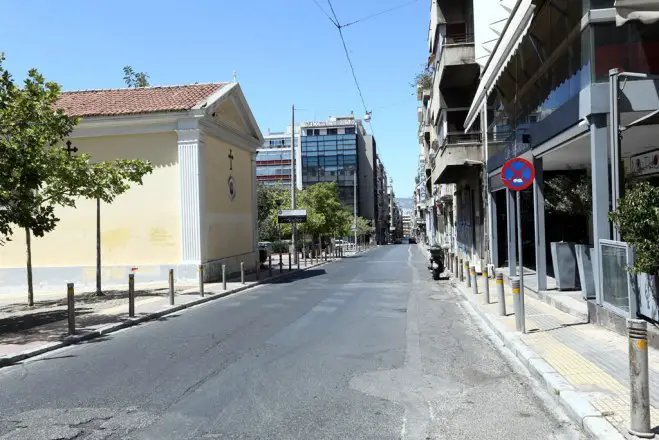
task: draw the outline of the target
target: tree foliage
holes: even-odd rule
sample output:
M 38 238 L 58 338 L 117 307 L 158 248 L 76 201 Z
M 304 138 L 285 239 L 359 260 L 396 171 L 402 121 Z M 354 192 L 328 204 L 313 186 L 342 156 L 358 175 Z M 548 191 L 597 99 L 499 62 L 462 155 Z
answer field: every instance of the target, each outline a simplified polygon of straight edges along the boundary
M 124 76 L 124 81 L 128 87 L 132 88 L 147 87 L 150 85 L 149 80 L 149 75 L 145 72 L 135 72 L 131 66 L 126 66 L 123 68 Z
M 429 90 L 432 88 L 434 75 L 435 70 L 433 64 L 423 66 L 422 71 L 416 74 L 414 78 L 414 82 L 410 85 L 415 88 L 420 84 L 423 90 Z
M 284 185 L 277 184 L 273 185 L 258 184 L 257 189 L 257 228 L 260 241 L 274 241 L 279 239 L 279 233 L 281 229 L 282 234 L 289 234 L 290 226 L 278 225 L 277 220 L 277 209 L 286 209 L 290 204 L 290 189 Z
M 659 188 L 654 186 L 647 182 L 643 182 L 632 186 L 620 200 L 616 211 L 609 213 L 609 218 L 619 229 L 623 240 L 630 244 L 634 247 L 635 263 L 631 270 L 635 272 L 642 272 L 650 274 L 657 274 L 659 270 Z
M 545 183 L 545 206 L 548 211 L 563 214 L 584 215 L 591 212 L 592 200 L 591 180 L 585 173 L 577 177 L 561 174 L 548 179 Z

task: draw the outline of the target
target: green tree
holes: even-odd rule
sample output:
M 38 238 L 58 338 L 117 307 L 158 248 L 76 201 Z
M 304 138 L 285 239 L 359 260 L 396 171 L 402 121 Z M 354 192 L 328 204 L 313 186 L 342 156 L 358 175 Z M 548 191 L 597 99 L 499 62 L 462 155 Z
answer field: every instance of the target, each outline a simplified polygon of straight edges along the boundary
M 279 232 L 281 227 L 282 236 L 290 234 L 290 226 L 286 225 L 278 225 L 277 220 L 277 213 L 278 209 L 287 209 L 290 205 L 290 190 L 287 186 L 278 184 L 272 185 L 258 184 L 257 189 L 257 228 L 260 241 L 274 241 L 279 239 Z
M 622 239 L 634 247 L 635 263 L 630 269 L 634 272 L 642 272 L 654 275 L 659 274 L 659 188 L 654 186 L 647 182 L 642 182 L 628 189 L 625 195 L 620 198 L 617 210 L 609 214 L 610 219 L 620 231 Z
M 33 305 L 32 267 L 31 258 L 31 235 L 40 237 L 54 229 L 59 221 L 56 212 L 56 207 L 75 207 L 78 198 L 96 198 L 109 202 L 128 189 L 131 183 L 141 183 L 144 175 L 152 170 L 151 165 L 140 160 L 121 160 L 93 164 L 87 154 L 70 155 L 61 147 L 63 139 L 71 133 L 77 121 L 60 110 L 54 110 L 60 91 L 60 86 L 53 82 L 46 82 L 43 76 L 34 69 L 29 71 L 22 88 L 15 84 L 10 73 L 3 68 L 4 55 L 0 55 L 0 207 L 0 235 L 11 238 L 15 226 L 25 231 L 28 292 L 28 304 Z
M 145 72 L 135 72 L 131 66 L 126 66 L 123 68 L 124 76 L 124 81 L 128 87 L 132 88 L 147 87 L 150 85 L 149 80 L 149 75 Z

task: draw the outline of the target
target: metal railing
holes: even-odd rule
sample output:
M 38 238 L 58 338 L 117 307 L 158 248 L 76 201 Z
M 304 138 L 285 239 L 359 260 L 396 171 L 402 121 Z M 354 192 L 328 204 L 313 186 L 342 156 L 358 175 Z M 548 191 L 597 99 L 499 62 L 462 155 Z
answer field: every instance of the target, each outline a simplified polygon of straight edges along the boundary
M 473 33 L 466 33 L 464 34 L 459 34 L 445 35 L 442 40 L 442 45 L 445 46 L 455 45 L 462 44 L 472 44 L 475 42 Z

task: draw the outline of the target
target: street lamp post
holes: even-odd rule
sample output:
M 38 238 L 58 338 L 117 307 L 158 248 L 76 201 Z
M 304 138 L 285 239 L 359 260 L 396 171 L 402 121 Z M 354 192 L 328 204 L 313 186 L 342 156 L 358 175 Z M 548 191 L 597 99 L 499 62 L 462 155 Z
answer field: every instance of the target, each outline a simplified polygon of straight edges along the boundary
M 354 232 L 355 253 L 357 250 L 357 167 L 355 167 L 353 174 L 353 218 L 354 218 L 352 227 Z

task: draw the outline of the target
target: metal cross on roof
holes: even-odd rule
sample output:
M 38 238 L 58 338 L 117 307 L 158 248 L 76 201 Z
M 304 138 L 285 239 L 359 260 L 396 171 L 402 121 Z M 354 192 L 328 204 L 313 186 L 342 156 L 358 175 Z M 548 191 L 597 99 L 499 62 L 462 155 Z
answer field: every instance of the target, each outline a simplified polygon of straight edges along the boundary
M 75 147 L 70 146 L 72 145 L 72 142 L 70 140 L 66 142 L 66 148 L 64 148 L 64 152 L 65 150 L 70 158 L 72 154 L 72 153 L 76 153 L 78 150 L 78 148 L 74 146 Z
M 234 158 L 233 154 L 232 153 L 232 149 L 230 149 L 230 153 L 229 153 L 228 157 L 230 160 L 230 170 L 232 170 L 232 162 Z

